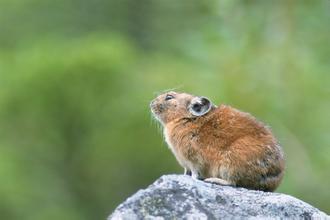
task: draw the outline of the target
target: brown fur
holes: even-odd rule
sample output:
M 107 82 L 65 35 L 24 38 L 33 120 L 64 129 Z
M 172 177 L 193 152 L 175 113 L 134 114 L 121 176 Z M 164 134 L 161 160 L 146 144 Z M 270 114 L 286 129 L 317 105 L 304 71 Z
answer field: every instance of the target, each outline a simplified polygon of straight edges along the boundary
M 193 176 L 200 179 L 204 179 L 214 177 L 219 178 L 228 182 L 232 185 L 248 188 L 266 191 L 274 191 L 280 183 L 283 176 L 284 168 L 284 160 L 282 151 L 279 145 L 269 129 L 262 123 L 258 121 L 251 115 L 240 111 L 225 105 L 213 106 L 211 110 L 204 115 L 196 117 L 187 110 L 191 100 L 197 96 L 183 93 L 168 92 L 157 97 L 151 104 L 151 108 L 154 115 L 163 124 L 166 141 L 181 166 L 192 172 Z M 170 94 L 175 97 L 170 100 L 165 100 L 166 95 Z

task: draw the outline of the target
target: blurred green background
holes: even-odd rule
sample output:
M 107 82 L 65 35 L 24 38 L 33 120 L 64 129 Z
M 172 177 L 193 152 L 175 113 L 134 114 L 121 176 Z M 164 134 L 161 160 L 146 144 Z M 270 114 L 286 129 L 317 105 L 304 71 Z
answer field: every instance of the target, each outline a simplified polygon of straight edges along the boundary
M 300 198 L 330 214 L 330 85 L 330 0 L 300 1 L 212 0 L 208 1 L 190 0 L 96 0 L 92 1 L 82 0 L 0 0 L 0 219 L 68 219 L 72 220 L 103 219 L 121 202 L 139 189 L 146 187 L 163 174 L 183 173 L 162 139 L 161 132 L 151 118 L 148 106 L 150 101 L 158 92 L 172 88 L 210 97 L 216 103 L 226 103 L 253 114 L 270 125 L 282 144 L 287 157 L 287 168 L 285 177 L 278 191 Z

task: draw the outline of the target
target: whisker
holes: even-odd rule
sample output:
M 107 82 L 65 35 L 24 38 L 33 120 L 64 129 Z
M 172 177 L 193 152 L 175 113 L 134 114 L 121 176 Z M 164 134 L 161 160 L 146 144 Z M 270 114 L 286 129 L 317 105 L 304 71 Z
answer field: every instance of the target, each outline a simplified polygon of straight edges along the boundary
M 167 89 L 160 91 L 156 91 L 152 93 L 156 96 L 157 96 L 164 93 L 172 91 L 176 91 L 182 88 L 183 87 L 182 83 L 181 85 L 179 85 L 175 87 Z
M 151 126 L 156 125 L 158 131 L 162 134 L 163 134 L 163 127 L 156 117 L 151 113 L 150 116 L 150 124 Z

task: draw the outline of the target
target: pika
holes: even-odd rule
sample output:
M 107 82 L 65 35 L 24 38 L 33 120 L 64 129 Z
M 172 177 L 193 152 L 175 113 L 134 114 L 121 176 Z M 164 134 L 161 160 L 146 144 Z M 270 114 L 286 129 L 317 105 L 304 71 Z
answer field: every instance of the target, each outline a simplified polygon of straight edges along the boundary
M 185 170 L 185 174 L 190 175 L 194 178 L 218 184 L 234 186 L 257 190 L 268 191 L 273 191 L 277 188 L 281 181 L 284 173 L 285 163 L 282 149 L 269 128 L 250 114 L 238 110 L 232 107 L 222 104 L 219 106 L 214 105 L 208 98 L 184 93 L 175 92 L 171 91 L 160 95 L 153 100 L 149 105 L 154 116 L 163 126 L 165 139 L 169 147 L 175 156 L 178 162 Z

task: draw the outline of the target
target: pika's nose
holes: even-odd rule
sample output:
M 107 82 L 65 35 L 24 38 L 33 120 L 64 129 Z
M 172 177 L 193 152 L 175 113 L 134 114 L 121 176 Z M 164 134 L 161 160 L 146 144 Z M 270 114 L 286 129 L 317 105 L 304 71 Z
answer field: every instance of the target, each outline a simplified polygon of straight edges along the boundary
M 155 106 L 155 105 L 155 99 L 151 101 L 149 105 L 151 109 L 152 108 Z

